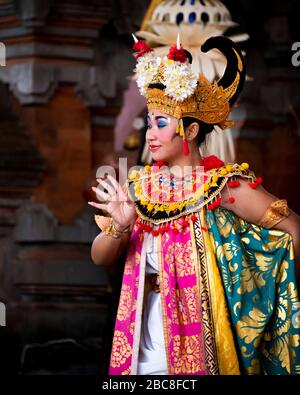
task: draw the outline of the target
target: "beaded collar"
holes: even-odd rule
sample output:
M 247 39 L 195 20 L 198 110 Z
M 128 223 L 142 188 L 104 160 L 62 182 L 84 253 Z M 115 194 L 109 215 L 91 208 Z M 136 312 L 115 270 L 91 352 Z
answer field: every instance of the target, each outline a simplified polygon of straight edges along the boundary
M 150 166 L 148 165 L 138 170 L 132 171 L 127 182 L 127 186 L 129 194 L 135 203 L 137 212 L 142 223 L 149 228 L 149 224 L 160 224 L 176 220 L 181 217 L 188 216 L 198 211 L 203 207 L 212 210 L 220 205 L 221 201 L 221 191 L 227 185 L 230 189 L 239 186 L 238 177 L 249 179 L 249 187 L 256 188 L 262 181 L 261 177 L 256 178 L 253 172 L 249 170 L 249 166 L 247 163 L 237 164 L 225 164 L 215 156 L 211 156 L 203 159 L 199 164 L 204 167 L 204 172 L 192 173 L 183 179 L 173 176 L 166 172 L 164 167 L 159 165 Z M 234 198 L 230 197 L 229 200 L 233 204 Z

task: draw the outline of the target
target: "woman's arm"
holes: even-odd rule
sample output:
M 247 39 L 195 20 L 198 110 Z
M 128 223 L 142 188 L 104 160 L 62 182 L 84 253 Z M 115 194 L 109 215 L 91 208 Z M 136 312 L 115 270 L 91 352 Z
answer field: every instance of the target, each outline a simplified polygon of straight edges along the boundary
M 94 263 L 98 265 L 111 265 L 124 253 L 130 238 L 130 233 L 125 230 L 132 227 L 135 221 L 136 215 L 134 203 L 129 198 L 126 192 L 112 176 L 108 175 L 107 179 L 102 180 L 98 179 L 99 185 L 104 188 L 104 190 L 94 187 L 92 187 L 98 198 L 107 203 L 87 202 L 92 206 L 108 213 L 112 220 L 115 229 L 121 233 L 119 238 L 115 238 L 104 231 L 97 236 L 93 242 L 91 250 L 91 257 Z M 98 226 L 104 229 L 99 224 Z
M 119 238 L 115 238 L 108 236 L 102 231 L 94 240 L 92 245 L 91 252 L 91 257 L 93 261 L 96 265 L 104 265 L 106 266 L 111 265 L 120 258 L 127 249 L 130 237 L 130 233 L 125 233 Z
M 221 205 L 226 208 L 233 211 L 236 215 L 251 223 L 258 224 L 268 208 L 277 198 L 268 192 L 261 186 L 256 189 L 250 188 L 247 181 L 243 180 L 240 180 L 240 186 L 235 188 L 230 188 L 230 195 L 234 197 L 235 201 L 234 203 L 229 203 L 229 189 L 225 188 L 222 192 L 222 201 Z M 273 226 L 273 228 L 287 232 L 292 236 L 295 255 L 295 264 L 298 289 L 300 291 L 300 217 L 294 212 L 291 209 L 289 216 Z

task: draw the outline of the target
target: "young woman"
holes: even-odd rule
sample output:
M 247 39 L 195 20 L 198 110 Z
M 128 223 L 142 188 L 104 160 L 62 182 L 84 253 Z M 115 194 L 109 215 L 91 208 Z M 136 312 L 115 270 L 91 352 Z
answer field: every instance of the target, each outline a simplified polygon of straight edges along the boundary
M 225 164 L 214 156 L 201 159 L 198 148 L 215 124 L 225 129 L 230 124 L 227 118 L 231 107 L 239 95 L 245 76 L 244 61 L 239 48 L 225 37 L 215 37 L 207 41 L 202 47 L 203 52 L 216 47 L 226 55 L 228 62 L 223 78 L 211 85 L 202 75 L 194 77 L 190 65 L 192 58 L 180 45 L 171 47 L 167 59 L 156 59 L 150 48 L 143 42 L 136 42 L 138 84 L 148 103 L 148 128 L 146 137 L 155 165 L 132 171 L 125 188 L 111 177 L 99 181 L 105 191 L 95 188 L 98 198 L 105 203 L 90 202 L 91 205 L 107 212 L 110 218 L 95 217 L 102 231 L 92 244 L 92 259 L 97 264 L 112 264 L 124 251 L 128 250 L 115 329 L 110 365 L 110 374 L 299 374 L 300 353 L 298 312 L 299 306 L 296 282 L 299 277 L 300 221 L 298 216 L 288 208 L 286 201 L 277 199 L 261 186 L 262 179 L 255 176 L 247 164 Z

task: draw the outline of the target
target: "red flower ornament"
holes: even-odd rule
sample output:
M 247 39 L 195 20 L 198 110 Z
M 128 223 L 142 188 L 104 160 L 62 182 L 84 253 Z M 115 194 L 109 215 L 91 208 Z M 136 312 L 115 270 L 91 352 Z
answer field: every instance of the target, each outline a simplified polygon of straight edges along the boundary
M 139 40 L 138 42 L 134 43 L 133 48 L 134 51 L 138 51 L 134 54 L 135 59 L 137 59 L 140 57 L 145 55 L 145 54 L 153 51 L 147 43 L 143 40 Z
M 182 63 L 185 63 L 187 59 L 187 56 L 185 51 L 182 47 L 179 49 L 178 50 L 177 45 L 172 45 L 169 50 L 168 56 L 167 56 L 169 60 L 178 61 Z
M 224 162 L 214 155 L 212 155 L 202 159 L 200 162 L 200 166 L 203 166 L 205 171 L 206 171 L 224 166 Z

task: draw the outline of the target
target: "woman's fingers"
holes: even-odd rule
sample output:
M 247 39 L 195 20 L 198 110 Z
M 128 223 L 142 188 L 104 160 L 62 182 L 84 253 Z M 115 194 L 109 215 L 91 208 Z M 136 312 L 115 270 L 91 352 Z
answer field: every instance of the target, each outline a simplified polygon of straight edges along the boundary
M 99 188 L 93 187 L 92 186 L 92 190 L 96 193 L 96 195 L 100 197 L 100 200 L 105 201 L 106 201 L 110 200 L 110 196 L 109 194 L 104 192 L 105 191 L 101 191 Z
M 121 201 L 125 201 L 127 200 L 123 190 L 121 186 L 116 180 L 115 178 L 110 175 L 108 175 L 108 177 L 113 186 L 117 192 L 118 194 L 118 200 Z
M 114 197 L 116 195 L 116 191 L 114 187 L 109 184 L 109 183 L 104 180 L 98 180 L 100 181 L 99 183 L 101 187 L 107 190 L 107 193 L 111 196 L 109 197 Z
M 108 212 L 111 210 L 108 210 L 108 206 L 105 204 L 100 204 L 93 202 L 88 202 L 88 204 L 99 209 L 104 210 Z

